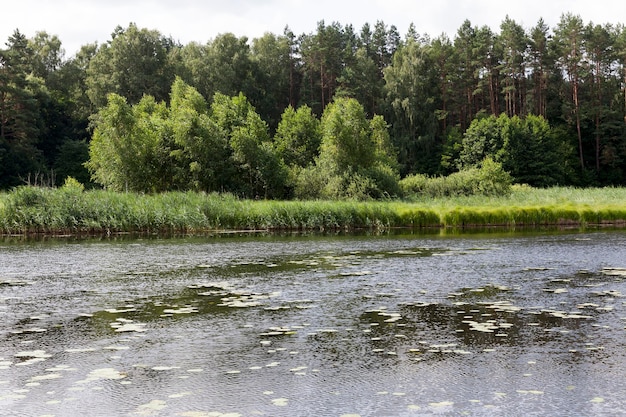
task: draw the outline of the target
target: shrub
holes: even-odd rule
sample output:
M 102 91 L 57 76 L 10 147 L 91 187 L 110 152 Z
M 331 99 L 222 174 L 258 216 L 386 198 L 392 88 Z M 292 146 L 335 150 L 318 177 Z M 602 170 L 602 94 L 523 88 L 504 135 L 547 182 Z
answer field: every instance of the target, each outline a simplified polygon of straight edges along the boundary
M 422 194 L 426 189 L 427 185 L 430 180 L 426 175 L 420 174 L 412 174 L 404 178 L 399 181 L 399 186 L 401 191 L 403 195 L 407 196 L 415 194 Z
M 321 169 L 314 166 L 310 166 L 301 170 L 300 170 L 295 180 L 294 193 L 295 197 L 299 199 L 314 199 L 319 198 L 326 184 L 326 178 Z
M 478 178 L 477 185 L 478 188 L 476 194 L 496 196 L 507 195 L 511 193 L 512 177 L 503 168 L 502 164 L 496 162 L 491 158 L 487 157 L 482 162 L 477 174 Z
M 68 176 L 65 180 L 62 189 L 66 191 L 79 193 L 83 191 L 84 191 L 85 188 L 83 184 L 82 184 L 74 178 L 70 176 Z
M 503 196 L 511 193 L 512 179 L 508 173 L 503 169 L 501 164 L 493 161 L 490 157 L 486 157 L 479 168 L 475 167 L 462 170 L 445 177 L 441 176 L 430 178 L 421 174 L 410 175 L 400 181 L 400 188 L 405 196 L 447 197 L 454 196 L 480 195 L 493 196 Z

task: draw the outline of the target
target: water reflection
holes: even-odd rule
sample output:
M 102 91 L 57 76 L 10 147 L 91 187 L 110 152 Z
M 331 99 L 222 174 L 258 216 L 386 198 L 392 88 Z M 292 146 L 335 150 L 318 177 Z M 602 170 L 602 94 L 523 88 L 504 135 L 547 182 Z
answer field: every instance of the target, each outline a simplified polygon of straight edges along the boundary
M 335 415 L 412 415 L 429 414 L 513 415 L 530 414 L 571 415 L 572 408 L 585 415 L 624 409 L 625 354 L 624 343 L 624 256 L 617 251 L 626 241 L 624 233 L 579 235 L 414 237 L 408 236 L 275 237 L 87 242 L 64 244 L 42 242 L 0 249 L 0 407 L 18 415 L 220 415 Z

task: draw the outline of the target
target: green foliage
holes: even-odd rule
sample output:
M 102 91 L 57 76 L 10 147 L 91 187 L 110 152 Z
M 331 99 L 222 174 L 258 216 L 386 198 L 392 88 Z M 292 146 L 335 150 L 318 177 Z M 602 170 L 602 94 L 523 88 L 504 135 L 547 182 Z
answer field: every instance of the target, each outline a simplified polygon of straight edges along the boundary
M 296 49 L 296 36 L 286 27 L 282 35 L 267 33 L 260 37 L 252 40 L 251 57 L 254 74 L 254 92 L 247 92 L 248 96 L 254 104 L 259 113 L 268 124 L 271 130 L 276 130 L 281 119 L 281 115 L 289 106 L 294 106 L 297 101 L 297 94 L 299 74 L 297 66 Z
M 168 167 L 163 145 L 170 135 L 167 123 L 168 111 L 164 103 L 158 103 L 150 96 L 145 96 L 136 106 L 130 106 L 123 97 L 111 93 L 107 106 L 100 110 L 95 121 L 95 128 L 89 151 L 90 158 L 86 165 L 91 172 L 93 180 L 106 187 L 115 190 L 127 190 L 148 192 L 163 191 L 168 188 L 170 178 L 164 170 Z
M 107 104 L 109 94 L 113 93 L 123 96 L 131 104 L 138 103 L 144 95 L 150 95 L 158 101 L 165 100 L 174 79 L 174 69 L 169 59 L 170 52 L 175 46 L 174 42 L 154 30 L 140 29 L 132 22 L 127 28 L 117 27 L 113 33 L 112 38 L 107 44 L 102 44 L 88 64 L 86 81 L 87 89 L 86 93 L 94 106 L 99 109 Z
M 274 139 L 277 151 L 287 166 L 291 167 L 296 166 L 303 168 L 313 163 L 315 159 L 319 154 L 319 150 L 321 142 L 320 122 L 313 114 L 311 109 L 305 105 L 300 107 L 296 110 L 290 106 L 286 108 L 281 117 L 281 121 L 278 125 Z
M 66 191 L 76 193 L 80 193 L 84 191 L 85 189 L 84 185 L 75 179 L 75 178 L 69 176 L 67 177 L 66 177 L 62 188 Z
M 94 181 L 110 189 L 144 192 L 161 192 L 172 189 L 190 189 L 208 191 L 228 191 L 250 197 L 278 198 L 283 197 L 288 174 L 287 169 L 270 142 L 267 126 L 242 94 L 231 98 L 217 93 L 210 108 L 196 90 L 177 78 L 173 85 L 169 108 L 164 102 L 158 103 L 150 96 L 146 96 L 136 105 L 129 105 L 123 97 L 113 94 L 109 97 L 109 104 L 100 110 L 94 121 L 94 135 L 89 152 L 90 158 L 86 165 L 92 173 Z
M 487 157 L 482 162 L 480 167 L 473 167 L 449 175 L 430 178 L 421 174 L 410 175 L 400 181 L 400 186 L 405 196 L 414 196 L 441 197 L 474 195 L 497 196 L 504 196 L 510 194 L 512 180 L 510 175 L 503 169 L 502 165 Z
M 398 182 L 399 176 L 396 171 L 388 166 L 380 164 L 373 167 L 356 172 L 351 170 L 328 176 L 328 171 L 323 164 L 308 167 L 299 171 L 296 181 L 294 192 L 295 196 L 300 199 L 360 200 L 383 199 L 398 197 L 401 192 Z
M 552 130 L 545 119 L 539 116 L 528 116 L 523 119 L 517 116 L 509 117 L 505 113 L 497 117 L 493 116 L 474 120 L 464 135 L 460 157 L 461 164 L 465 167 L 474 166 L 488 156 L 501 163 L 504 169 L 509 172 L 517 183 L 527 183 L 534 186 L 549 186 L 564 182 L 569 169 L 568 159 L 571 154 L 571 149 L 561 138 L 556 130 Z
M 312 165 L 308 167 L 300 170 L 299 169 L 294 180 L 295 184 L 294 189 L 294 194 L 296 198 L 304 200 L 311 200 L 320 198 L 323 195 L 324 189 L 327 185 L 328 177 L 324 171 L 316 166 Z
M 241 196 L 283 196 L 314 194 L 303 189 L 298 177 L 310 165 L 332 170 L 315 175 L 336 191 L 325 195 L 393 196 L 392 184 L 382 185 L 376 172 L 381 164 L 405 175 L 419 173 L 438 176 L 478 164 L 489 155 L 519 182 L 543 187 L 564 184 L 584 186 L 626 184 L 626 135 L 623 74 L 626 63 L 626 31 L 623 25 L 584 23 L 581 17 L 566 13 L 552 29 L 541 19 L 529 31 L 507 16 L 496 30 L 464 21 L 453 37 L 420 35 L 411 26 L 402 39 L 394 26 L 365 24 L 359 32 L 351 25 L 319 22 L 314 32 L 297 36 L 287 27 L 281 36 L 268 33 L 255 40 L 225 32 L 206 42 L 182 45 L 157 31 L 131 25 L 115 28 L 109 41 L 102 44 L 87 44 L 67 60 L 60 39 L 41 31 L 29 40 L 17 29 L 0 49 L 0 190 L 35 181 L 58 185 L 69 175 L 90 187 L 88 174 L 83 165 L 87 143 L 131 135 L 111 156 L 112 166 L 108 174 L 93 165 L 92 174 L 109 187 L 147 191 L 182 190 L 229 191 Z M 119 133 L 103 129 L 110 93 L 125 99 L 134 125 L 122 135 L 123 117 L 110 125 L 120 129 Z M 141 169 L 126 163 L 134 159 L 140 163 Z M 209 108 L 217 104 L 225 113 Z M 103 163 L 107 154 L 101 149 Z
M 298 171 L 294 193 L 297 198 L 351 199 L 362 200 L 385 197 L 397 196 L 399 189 L 397 185 L 399 177 L 395 168 L 397 164 L 387 131 L 383 116 L 376 116 L 371 120 L 367 119 L 363 108 L 355 99 L 338 98 L 324 110 L 321 122 L 322 137 L 319 156 L 313 165 Z
M 437 147 L 435 143 L 437 132 L 436 104 L 435 99 L 437 85 L 436 74 L 433 70 L 434 66 L 427 47 L 416 39 L 410 37 L 396 52 L 390 65 L 384 69 L 385 89 L 387 102 L 391 107 L 393 118 L 393 129 L 392 134 L 395 145 L 398 149 L 404 173 L 424 172 L 424 162 L 436 152 Z
M 374 144 L 374 157 L 377 164 L 385 165 L 393 169 L 397 170 L 398 166 L 397 153 L 391 141 L 388 129 L 388 126 L 383 116 L 379 115 L 375 115 L 370 121 L 370 132 L 371 140 Z
M 458 128 L 451 128 L 447 134 L 445 143 L 443 148 L 440 165 L 443 174 L 447 175 L 457 171 L 461 152 L 463 147 L 463 136 Z
M 511 192 L 512 176 L 504 169 L 503 165 L 499 164 L 489 157 L 487 157 L 482 162 L 476 174 L 477 178 L 476 190 L 478 194 L 489 196 L 502 196 L 507 195 Z
M 252 197 L 275 198 L 283 196 L 284 188 L 288 174 L 284 163 L 270 142 L 267 124 L 261 118 L 243 94 L 229 98 L 217 92 L 211 107 L 211 115 L 220 129 L 226 133 L 232 152 L 232 160 L 235 164 L 241 176 L 233 177 L 233 180 L 241 180 L 237 186 L 231 191 L 237 191 L 244 195 Z
M 369 169 L 364 171 L 366 177 L 371 179 L 374 185 L 368 196 L 378 199 L 398 198 L 403 194 L 399 185 L 400 177 L 397 171 L 393 166 L 382 163 L 378 163 Z
M 229 171 L 229 163 L 232 152 L 230 148 L 226 134 L 209 116 L 207 103 L 204 99 L 196 90 L 177 78 L 172 86 L 170 101 L 169 123 L 173 137 L 173 143 L 168 145 L 171 149 L 170 154 L 174 164 L 172 183 L 175 189 L 190 189 L 210 191 L 225 189 Z
M 31 58 L 33 53 L 25 36 L 16 29 L 8 40 L 6 50 L 0 49 L 0 187 L 6 188 L 18 185 L 31 173 L 40 172 L 44 165 L 41 151 L 37 145 L 45 127 L 42 122 L 42 107 L 39 100 L 47 97 L 48 93 L 42 80 L 32 74 Z
M 498 117 L 492 116 L 474 120 L 466 131 L 463 137 L 462 148 L 460 156 L 460 162 L 462 167 L 470 167 L 479 164 L 485 157 L 490 156 L 500 162 L 504 155 L 505 136 L 510 120 L 506 114 L 503 114 Z
M 353 170 L 357 171 L 362 168 L 366 169 L 372 166 L 376 157 L 376 146 L 371 136 L 371 128 L 365 114 L 363 107 L 354 99 L 339 98 L 326 107 L 321 119 L 322 139 L 320 157 L 327 160 L 332 171 L 338 173 Z
M 217 92 L 226 96 L 234 96 L 241 92 L 247 96 L 252 96 L 255 82 L 253 75 L 253 64 L 250 54 L 250 48 L 247 37 L 238 37 L 231 33 L 222 33 L 203 45 L 193 42 L 186 45 L 180 50 L 182 62 L 182 68 L 177 75 L 181 76 L 187 83 L 197 89 L 200 94 L 207 99 L 212 99 Z
M 17 188 L 0 201 L 5 200 L 7 204 L 0 204 L 0 226 L 2 231 L 29 233 L 105 233 L 128 232 L 157 233 L 189 233 L 231 229 L 264 229 L 321 230 L 331 229 L 383 228 L 398 224 L 401 220 L 393 206 L 376 203 L 333 202 L 329 201 L 293 202 L 240 200 L 231 194 L 209 194 L 190 192 L 171 192 L 154 195 L 145 195 L 98 190 L 83 191 L 70 180 L 71 185 L 57 189 L 26 187 Z
M 57 189 L 22 186 L 0 195 L 0 231 L 6 233 L 75 233 L 108 234 L 122 232 L 177 234 L 203 233 L 224 230 L 351 230 L 359 228 L 374 230 L 382 230 L 392 227 L 459 227 L 492 225 L 511 226 L 611 224 L 624 224 L 626 220 L 626 188 L 579 189 L 565 188 L 536 189 L 526 186 L 514 186 L 508 196 L 493 196 L 479 195 L 436 198 L 422 198 L 413 203 L 395 201 L 381 202 L 332 201 L 328 200 L 302 201 L 242 200 L 230 194 L 187 192 L 170 192 L 152 195 L 95 190 L 83 190 L 81 185 L 70 179 L 65 186 Z

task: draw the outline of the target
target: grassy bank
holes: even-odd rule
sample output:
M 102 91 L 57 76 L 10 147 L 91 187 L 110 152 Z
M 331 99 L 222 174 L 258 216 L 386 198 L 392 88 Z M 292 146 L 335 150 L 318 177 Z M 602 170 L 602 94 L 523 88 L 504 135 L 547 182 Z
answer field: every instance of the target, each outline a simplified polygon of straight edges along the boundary
M 413 201 L 360 202 L 340 201 L 262 201 L 242 200 L 229 195 L 176 192 L 154 195 L 142 195 L 96 190 L 84 191 L 80 188 L 66 187 L 56 189 L 22 187 L 0 195 L 0 230 L 4 233 L 95 233 L 139 232 L 146 233 L 196 233 L 220 230 L 315 230 L 405 227 L 456 227 L 496 225 L 505 226 L 534 226 L 564 224 L 623 224 L 626 220 L 626 188 L 579 189 L 567 188 L 535 189 L 524 187 L 514 187 L 513 192 L 505 197 L 472 196 L 468 197 L 417 199 Z

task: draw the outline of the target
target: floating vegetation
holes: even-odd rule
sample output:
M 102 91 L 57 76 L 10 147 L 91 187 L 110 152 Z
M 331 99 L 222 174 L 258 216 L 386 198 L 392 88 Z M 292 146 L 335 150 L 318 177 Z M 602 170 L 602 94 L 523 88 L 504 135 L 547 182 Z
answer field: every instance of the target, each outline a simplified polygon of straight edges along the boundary
M 58 411 L 70 410 L 65 400 L 70 394 L 89 405 L 129 394 L 115 409 L 132 415 L 139 405 L 160 397 L 168 407 L 152 415 L 221 416 L 232 403 L 244 414 L 289 415 L 317 407 L 325 414 L 352 412 L 400 414 L 514 414 L 519 404 L 530 405 L 526 412 L 537 413 L 562 406 L 563 397 L 577 406 L 590 400 L 588 387 L 579 389 L 581 396 L 564 391 L 568 384 L 580 385 L 577 374 L 564 367 L 583 365 L 585 369 L 612 365 L 625 321 L 622 276 L 601 273 L 600 262 L 585 262 L 592 272 L 575 275 L 580 259 L 569 265 L 557 258 L 558 272 L 544 274 L 522 272 L 528 252 L 513 247 L 511 253 L 471 253 L 462 259 L 409 259 L 427 253 L 412 246 L 442 239 L 394 237 L 384 239 L 383 251 L 370 250 L 375 244 L 362 238 L 352 239 L 344 254 L 323 260 L 321 256 L 298 253 L 293 263 L 272 253 L 269 260 L 254 260 L 251 274 L 230 251 L 211 242 L 197 249 L 199 259 L 163 266 L 165 277 L 125 277 L 113 282 L 114 289 L 105 288 L 89 293 L 87 302 L 100 306 L 87 319 L 77 319 L 78 312 L 91 307 L 73 303 L 65 317 L 48 304 L 10 315 L 9 326 L 28 324 L 30 329 L 47 328 L 49 333 L 7 337 L 9 348 L 0 363 L 6 384 L 1 385 L 2 404 L 9 402 L 5 393 L 24 394 L 15 389 L 42 385 L 28 393 L 28 412 L 44 406 L 46 400 L 62 401 Z M 39 349 L 72 366 L 90 364 L 79 373 L 64 367 L 41 364 L 16 370 L 14 351 Z M 303 252 L 318 242 L 270 238 L 267 252 Z M 448 253 L 460 254 L 477 245 L 475 239 L 455 238 Z M 150 251 L 163 253 L 173 244 L 159 240 Z M 111 367 L 108 377 L 87 373 L 95 367 Z M 535 264 L 540 265 L 557 256 L 551 247 Z M 287 264 L 308 269 L 315 259 L 316 265 L 306 272 L 285 270 Z M 387 268 L 390 256 L 402 257 L 399 267 Z M 336 241 L 322 238 L 322 247 L 339 247 Z M 495 389 L 508 392 L 509 398 L 494 397 Z M 71 385 L 80 378 L 100 383 Z M 391 254 L 396 247 L 409 247 L 406 253 Z M 225 271 L 233 258 L 236 262 L 233 274 Z M 47 292 L 57 301 L 57 286 Z M 570 238 L 559 235 L 555 239 L 571 244 Z M 194 266 L 202 262 L 214 265 L 198 269 Z M 236 304 L 251 303 L 244 312 Z M 492 263 L 501 268 L 494 272 L 487 267 Z M 135 324 L 148 334 L 136 334 Z M 328 279 L 340 273 L 346 279 Z M 589 283 L 603 285 L 591 288 L 582 286 Z M 4 292 L 25 292 L 6 287 Z M 321 268 L 341 268 L 329 273 Z M 528 367 L 532 358 L 540 365 Z M 367 263 L 364 256 L 376 257 Z M 149 416 L 149 406 L 141 410 Z M 466 381 L 475 377 L 479 384 Z M 544 398 L 537 392 L 545 388 Z
M 220 307 L 239 308 L 245 308 L 265 305 L 265 301 L 280 294 L 277 292 L 269 294 L 256 293 L 252 293 L 240 291 L 234 291 L 231 295 L 221 298 L 221 303 L 216 305 Z
M 464 288 L 456 292 L 449 293 L 449 298 L 489 298 L 497 296 L 512 291 L 512 289 L 508 287 L 503 285 L 499 285 L 491 284 L 483 287 L 471 288 Z
M 232 297 L 221 299 L 225 301 L 217 306 L 224 306 L 232 308 L 243 308 L 254 307 L 263 305 L 256 296 L 242 296 L 240 297 Z
M 603 275 L 621 277 L 626 277 L 626 268 L 620 268 L 603 268 L 602 273 Z
M 228 281 L 221 281 L 219 282 L 211 282 L 205 283 L 195 284 L 188 286 L 189 289 L 200 290 L 205 290 L 202 292 L 198 293 L 198 295 L 208 295 L 206 296 L 215 295 L 220 295 L 233 289 Z
M 297 367 L 289 369 L 289 371 L 293 373 L 295 375 L 300 375 L 302 376 L 307 374 L 304 372 L 307 368 L 308 370 L 308 366 L 300 366 L 298 367 Z
M 18 335 L 19 334 L 40 333 L 41 333 L 47 332 L 47 329 L 43 328 L 35 327 L 30 327 L 28 328 L 12 330 L 11 329 L 10 333 Z
M 569 291 L 565 288 L 558 288 L 554 289 L 550 288 L 544 288 L 543 291 L 548 292 L 555 294 L 559 294 L 566 293 Z
M 602 297 L 606 297 L 604 296 L 610 297 L 614 297 L 618 298 L 623 296 L 621 292 L 616 290 L 606 290 L 604 291 L 595 291 L 591 292 L 592 295 Z
M 450 407 L 454 405 L 454 402 L 450 401 L 443 401 L 441 402 L 433 402 L 429 403 L 430 408 L 431 407 L 438 408 L 446 407 Z
M 402 315 L 399 313 L 395 313 L 379 312 L 379 316 L 386 317 L 390 317 L 386 319 L 385 318 L 384 323 L 394 323 L 398 321 L 402 320 Z
M 279 306 L 274 306 L 264 307 L 264 310 L 267 311 L 274 311 L 289 310 L 291 307 L 287 305 L 281 305 Z
M 65 349 L 65 352 L 70 353 L 77 353 L 94 352 L 98 349 L 95 348 L 68 348 L 70 349 Z
M 126 378 L 127 376 L 126 372 L 121 372 L 113 368 L 100 368 L 102 369 L 97 369 L 90 372 L 85 380 L 78 381 L 77 384 L 84 384 L 100 380 L 118 380 Z
M 163 314 L 166 315 L 183 314 L 187 314 L 198 313 L 198 308 L 193 306 L 183 306 L 185 307 L 173 308 L 167 308 L 163 310 Z
M 223 413 L 215 411 L 211 412 L 191 411 L 185 412 L 177 413 L 176 416 L 185 417 L 242 417 L 243 414 L 230 412 L 231 413 Z
M 483 323 L 470 320 L 463 320 L 462 323 L 469 325 L 469 330 L 487 333 L 493 333 L 500 328 L 499 327 L 494 319 L 487 322 Z
M 0 280 L 0 287 L 5 286 L 12 287 L 32 285 L 33 283 L 28 281 L 18 280 L 8 279 L 6 280 Z
M 373 273 L 370 271 L 355 271 L 351 272 L 343 272 L 339 273 L 339 275 L 344 277 L 353 276 L 361 276 L 370 275 Z
M 291 328 L 287 327 L 277 327 L 273 326 L 275 327 L 270 327 L 268 332 L 262 333 L 261 332 L 260 336 L 273 336 L 292 335 L 296 334 L 296 331 Z M 266 341 L 261 341 L 262 344 L 265 344 L 264 342 L 270 342 L 266 345 L 268 345 L 272 342 Z
M 130 332 L 145 332 L 147 323 L 135 323 L 130 320 L 123 319 L 119 319 L 115 322 L 109 324 L 117 333 Z
M 290 401 L 286 398 L 274 398 L 276 399 L 272 399 L 271 401 L 273 405 L 283 407 L 288 405 L 288 401 Z
M 37 382 L 51 380 L 58 379 L 62 377 L 62 375 L 58 373 L 50 373 L 48 374 L 40 375 L 32 377 L 27 381 L 32 382 Z
M 148 403 L 139 406 L 135 412 L 134 415 L 143 415 L 148 416 L 153 415 L 157 412 L 161 411 L 167 407 L 167 403 L 162 400 L 153 400 Z
M 23 358 L 28 359 L 39 359 L 43 360 L 51 357 L 53 356 L 49 354 L 44 350 L 34 350 L 32 351 L 24 351 L 16 353 L 14 356 L 21 359 Z
M 47 372 L 61 372 L 78 371 L 78 369 L 70 366 L 68 365 L 58 365 L 54 367 L 46 369 Z
M 120 314 L 137 311 L 135 307 L 133 306 L 126 306 L 128 307 L 118 309 L 116 308 L 107 309 L 103 310 L 110 314 Z
M 155 366 L 151 368 L 149 368 L 155 371 L 166 371 L 180 369 L 180 367 L 178 366 Z

